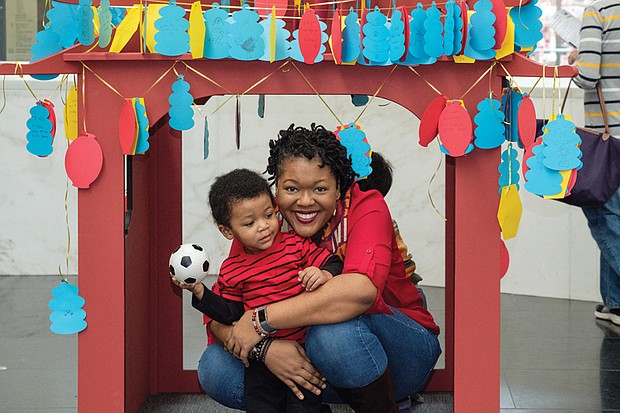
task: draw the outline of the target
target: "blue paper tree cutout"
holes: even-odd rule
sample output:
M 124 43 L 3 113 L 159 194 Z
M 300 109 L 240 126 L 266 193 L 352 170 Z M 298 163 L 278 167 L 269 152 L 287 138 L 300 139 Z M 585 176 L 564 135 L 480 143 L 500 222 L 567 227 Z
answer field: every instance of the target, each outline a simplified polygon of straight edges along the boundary
M 501 188 L 507 186 L 515 184 L 518 190 L 519 188 L 519 179 L 520 181 L 519 172 L 520 164 L 517 159 L 517 151 L 512 148 L 512 144 L 509 144 L 506 150 L 503 151 L 501 157 L 502 161 L 498 168 L 500 175 L 498 182 L 500 188 L 498 192 L 501 194 Z
M 449 0 L 445 5 L 446 14 L 444 20 L 444 27 L 443 50 L 445 55 L 450 56 L 454 54 L 455 42 L 455 15 L 457 8 L 460 13 L 460 8 L 456 7 L 456 4 L 454 0 Z
M 230 28 L 230 56 L 236 59 L 245 61 L 252 60 L 257 60 L 263 56 L 266 46 L 262 37 L 263 31 L 263 27 L 258 22 L 260 18 L 258 13 L 250 9 L 248 5 L 244 3 L 242 10 L 232 13 L 233 22 Z
M 275 36 L 276 40 L 275 53 L 275 61 L 286 59 L 288 56 L 288 51 L 290 46 L 288 40 L 290 36 L 290 32 L 285 29 L 285 21 L 276 18 L 276 32 Z M 265 45 L 265 52 L 259 60 L 267 61 L 271 61 L 271 53 L 269 48 L 271 32 L 271 20 L 274 16 L 270 13 L 267 17 L 259 23 L 264 29 L 262 37 Z
M 358 15 L 351 6 L 349 13 L 345 18 L 345 26 L 342 32 L 342 61 L 346 63 L 355 61 L 360 54 L 360 27 L 358 21 Z
M 85 321 L 86 313 L 82 308 L 85 302 L 83 298 L 78 295 L 79 289 L 75 286 L 63 280 L 60 285 L 56 286 L 52 291 L 53 299 L 48 303 L 48 307 L 51 311 L 50 318 L 51 323 L 50 330 L 57 334 L 75 334 L 85 329 L 87 325 Z
M 366 134 L 355 123 L 350 123 L 345 127 L 337 132 L 337 136 L 341 143 L 347 150 L 347 155 L 352 159 L 352 167 L 359 179 L 367 177 L 372 171 L 372 167 L 370 166 L 371 158 L 368 154 L 371 148 L 366 138 Z
M 172 128 L 176 130 L 186 130 L 190 129 L 194 126 L 193 115 L 193 110 L 191 106 L 194 100 L 192 96 L 189 92 L 191 86 L 184 79 L 183 75 L 179 75 L 177 80 L 172 85 L 172 94 L 170 95 L 168 100 L 171 105 L 169 111 L 170 119 L 169 123 Z
M 438 58 L 444 54 L 443 43 L 443 26 L 440 20 L 441 16 L 441 12 L 437 8 L 435 2 L 433 1 L 431 6 L 426 11 L 427 18 L 424 22 L 424 27 L 425 31 L 424 36 L 424 52 L 433 58 Z
M 289 57 L 295 60 L 301 62 L 306 61 L 301 53 L 299 42 L 299 30 L 295 30 L 293 33 L 293 40 L 289 44 Z M 319 23 L 321 34 L 321 46 L 317 55 L 315 59 L 314 58 L 314 63 L 319 63 L 324 59 L 323 56 L 326 50 L 325 44 L 329 37 L 326 32 L 327 26 L 324 22 L 323 23 L 317 13 L 316 17 L 319 21 Z M 343 43 L 343 55 L 344 57 L 344 41 Z M 343 62 L 348 62 L 344 58 L 343 58 Z M 358 43 L 359 41 L 359 33 L 358 35 Z
M 67 48 L 73 46 L 77 39 L 78 33 L 76 16 L 77 10 L 76 5 L 72 5 L 55 1 L 52 1 L 52 8 L 45 14 L 49 20 L 51 29 L 57 34 L 59 35 L 59 42 L 62 48 Z
M 499 110 L 501 104 L 497 99 L 486 98 L 477 104 L 478 113 L 474 118 L 474 122 L 476 126 L 474 133 L 475 139 L 474 143 L 477 148 L 488 149 L 499 147 L 506 140 L 505 136 L 504 113 Z
M 515 45 L 521 48 L 535 47 L 538 42 L 543 37 L 542 30 L 543 25 L 539 18 L 542 16 L 542 10 L 537 6 L 538 0 L 533 0 L 525 6 L 517 7 L 512 7 L 509 13 L 514 23 L 515 28 L 514 39 Z
M 403 16 L 402 12 L 398 9 L 394 9 L 391 18 L 391 24 L 389 28 L 389 59 L 393 62 L 398 62 L 403 56 L 405 52 L 405 42 L 406 38 L 404 33 L 405 25 L 402 18 L 408 18 L 408 16 Z
M 422 4 L 418 2 L 417 8 L 411 11 L 411 16 L 413 20 L 410 21 L 410 37 L 409 50 L 405 64 L 430 64 L 435 63 L 436 58 L 429 56 L 425 51 L 425 37 L 426 31 L 424 23 L 427 18 L 427 16 Z
M 543 152 L 544 148 L 544 144 L 541 144 L 531 147 L 533 155 L 525 162 L 530 169 L 526 172 L 526 181 L 524 185 L 525 189 L 534 194 L 541 196 L 548 196 L 558 194 L 562 189 L 561 185 L 563 178 L 559 171 L 552 170 L 544 166 L 544 156 Z
M 99 47 L 103 48 L 107 47 L 111 40 L 112 30 L 112 13 L 110 9 L 110 0 L 100 0 L 100 6 L 99 13 L 98 13 L 100 25 L 100 34 L 98 42 Z
M 583 164 L 581 161 L 582 153 L 578 145 L 581 145 L 581 139 L 575 131 L 575 127 L 574 123 L 566 119 L 563 114 L 559 114 L 556 118 L 547 124 L 544 128 L 545 132 L 542 137 L 544 146 L 543 152 L 544 156 L 544 164 L 547 168 L 560 171 L 575 169 L 580 169 Z
M 189 22 L 184 18 L 186 11 L 181 7 L 176 5 L 176 1 L 170 0 L 168 5 L 160 9 L 159 13 L 161 17 L 155 21 L 154 25 L 158 32 L 154 35 L 155 45 L 155 51 L 160 54 L 168 56 L 178 56 L 187 53 L 190 49 L 190 37 L 187 31 L 189 28 Z
M 510 124 L 506 130 L 506 139 L 512 142 L 516 142 L 521 146 L 519 139 L 518 128 L 518 117 L 519 107 L 523 97 L 523 94 L 516 89 L 512 88 L 507 88 L 502 95 L 502 105 L 505 117 Z
M 26 123 L 26 125 L 29 131 L 26 135 L 27 142 L 26 149 L 31 153 L 40 157 L 45 157 L 51 154 L 53 150 L 52 144 L 53 142 L 53 137 L 51 133 L 53 127 L 52 122 L 48 119 L 50 114 L 47 108 L 39 101 L 30 110 L 30 114 L 31 116 Z
M 362 42 L 363 47 L 362 52 L 363 57 L 368 60 L 365 64 L 374 65 L 381 65 L 386 63 L 389 59 L 390 55 L 389 34 L 389 30 L 386 26 L 387 21 L 387 17 L 380 11 L 379 7 L 375 6 L 374 10 L 367 14 L 366 22 L 362 27 L 362 32 L 364 35 Z
M 495 52 L 493 48 L 495 44 L 495 29 L 492 25 L 495 23 L 496 17 L 492 10 L 493 6 L 490 0 L 478 0 L 474 5 L 474 12 L 470 19 L 470 25 L 465 54 L 468 57 L 480 60 L 487 60 L 495 57 Z
M 80 0 L 76 16 L 78 29 L 77 30 L 77 38 L 79 43 L 85 46 L 88 46 L 94 43 L 95 38 L 94 31 L 94 22 L 93 24 L 94 13 L 91 7 L 92 5 L 92 0 Z
M 45 29 L 38 32 L 35 36 L 36 42 L 31 47 L 31 51 L 33 55 L 30 62 L 36 61 L 62 51 L 62 47 L 59 43 L 60 39 L 59 35 L 52 30 L 49 21 Z M 44 74 L 42 75 L 30 75 L 34 78 L 40 80 L 50 80 L 56 78 L 59 74 Z
M 203 13 L 206 29 L 204 51 L 204 57 L 211 59 L 220 59 L 228 57 L 230 48 L 229 41 L 229 31 L 228 14 L 225 10 L 221 9 L 219 3 L 213 3 L 211 8 Z
M 149 137 L 149 121 L 147 117 L 145 105 L 137 98 L 134 101 L 134 106 L 136 114 L 138 127 L 138 137 L 137 137 L 135 153 L 138 154 L 142 154 L 146 152 L 150 146 L 148 141 Z

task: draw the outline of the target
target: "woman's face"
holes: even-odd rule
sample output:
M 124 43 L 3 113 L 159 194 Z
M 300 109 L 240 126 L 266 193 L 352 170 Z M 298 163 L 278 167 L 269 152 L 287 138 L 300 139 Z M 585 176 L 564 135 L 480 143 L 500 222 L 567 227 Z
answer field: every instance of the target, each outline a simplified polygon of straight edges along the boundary
M 311 160 L 301 157 L 292 157 L 283 161 L 279 169 L 280 174 L 277 178 L 276 189 L 279 209 L 283 217 L 290 225 L 297 234 L 303 237 L 310 237 L 318 233 L 333 215 L 340 193 L 336 179 L 328 165 L 321 167 L 322 163 L 321 159 L 317 157 Z

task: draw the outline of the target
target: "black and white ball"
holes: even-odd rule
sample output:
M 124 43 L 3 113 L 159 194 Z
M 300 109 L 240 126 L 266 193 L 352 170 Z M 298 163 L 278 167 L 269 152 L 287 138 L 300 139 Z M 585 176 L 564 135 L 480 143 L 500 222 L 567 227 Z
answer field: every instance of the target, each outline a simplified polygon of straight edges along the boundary
M 177 280 L 186 284 L 191 284 L 200 283 L 208 275 L 209 265 L 209 257 L 203 247 L 194 243 L 181 244 L 171 255 L 169 261 L 169 269 L 171 276 Z

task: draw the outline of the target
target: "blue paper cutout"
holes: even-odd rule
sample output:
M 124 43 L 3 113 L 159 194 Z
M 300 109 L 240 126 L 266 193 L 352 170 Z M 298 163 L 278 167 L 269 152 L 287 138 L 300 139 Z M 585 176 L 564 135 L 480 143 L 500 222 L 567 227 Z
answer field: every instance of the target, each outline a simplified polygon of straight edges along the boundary
M 352 167 L 359 180 L 368 176 L 372 171 L 372 167 L 370 166 L 371 158 L 368 154 L 371 148 L 366 138 L 366 134 L 355 123 L 349 123 L 346 127 L 338 131 L 337 136 L 341 143 L 347 150 L 347 155 L 352 159 Z
M 93 45 L 95 39 L 94 30 L 94 25 L 93 21 L 94 17 L 94 13 L 91 7 L 92 5 L 92 0 L 79 0 L 79 4 L 76 15 L 77 25 L 77 38 L 79 43 L 85 46 Z
M 265 96 L 264 94 L 260 94 L 258 97 L 258 105 L 257 109 L 258 115 L 260 118 L 264 118 L 265 114 Z
M 205 161 L 208 157 L 209 153 L 209 138 L 208 119 L 206 115 L 204 119 L 204 120 L 203 143 L 203 158 Z
M 358 14 L 354 11 L 353 7 L 351 7 L 348 14 L 345 18 L 345 26 L 342 32 L 342 63 L 349 63 L 355 61 L 361 53 L 360 38 L 360 29 L 358 21 Z
M 156 43 L 154 48 L 157 53 L 168 56 L 180 56 L 190 51 L 190 37 L 187 31 L 190 24 L 184 17 L 186 12 L 182 7 L 176 5 L 176 0 L 170 0 L 168 5 L 160 9 L 159 13 L 161 17 L 155 21 L 154 26 L 158 31 L 154 37 Z
M 441 16 L 441 12 L 437 8 L 435 2 L 433 1 L 431 6 L 426 11 L 427 18 L 424 22 L 424 27 L 425 31 L 424 38 L 424 52 L 428 55 L 435 58 L 441 57 L 444 53 L 443 44 L 443 39 L 442 34 L 444 29 L 440 20 Z
M 45 29 L 38 32 L 35 36 L 36 42 L 31 47 L 31 51 L 33 55 L 30 61 L 31 63 L 59 52 L 63 49 L 59 43 L 60 38 L 50 27 L 49 22 Z M 31 77 L 40 80 L 50 80 L 56 78 L 59 74 L 40 74 L 38 75 L 31 75 Z
M 148 141 L 149 137 L 149 121 L 147 117 L 146 110 L 145 106 L 141 103 L 139 99 L 134 99 L 134 106 L 136 114 L 138 126 L 138 135 L 137 139 L 136 144 L 135 154 L 143 154 L 149 149 L 150 145 Z
M 53 137 L 51 133 L 53 127 L 52 122 L 48 119 L 50 114 L 47 108 L 39 101 L 30 110 L 30 114 L 31 116 L 26 123 L 26 125 L 29 131 L 26 135 L 27 142 L 26 149 L 31 153 L 40 157 L 45 157 L 51 154 L 53 150 L 52 144 L 53 142 Z
M 484 149 L 489 149 L 501 146 L 505 141 L 505 127 L 503 122 L 505 118 L 504 113 L 499 110 L 500 106 L 500 102 L 496 99 L 484 98 L 477 106 L 479 112 L 474 118 L 474 123 L 477 125 L 474 131 L 475 140 L 474 143 L 476 147 Z
M 59 42 L 62 48 L 68 48 L 74 45 L 77 39 L 78 34 L 76 13 L 77 15 L 77 5 L 72 5 L 65 3 L 54 1 L 52 1 L 52 7 L 46 14 L 46 15 L 50 22 L 50 27 L 55 33 L 59 35 Z
M 364 35 L 362 42 L 363 49 L 361 54 L 369 61 L 365 64 L 372 65 L 383 65 L 390 59 L 389 29 L 386 26 L 387 18 L 380 10 L 377 5 L 372 12 L 367 13 L 366 23 L 362 26 L 362 31 Z
M 263 56 L 266 46 L 262 37 L 263 31 L 263 27 L 258 22 L 260 18 L 258 13 L 250 9 L 248 5 L 244 3 L 242 10 L 232 13 L 233 22 L 230 28 L 230 56 L 239 60 L 257 60 Z
M 495 45 L 495 29 L 493 26 L 496 20 L 496 16 L 492 11 L 493 6 L 490 0 L 478 0 L 474 5 L 475 12 L 471 15 L 469 29 L 465 51 L 466 56 L 479 60 L 486 60 L 494 58 L 496 53 L 493 49 Z
M 112 13 L 110 9 L 110 0 L 100 0 L 100 8 L 98 14 L 100 25 L 100 33 L 98 43 L 99 47 L 104 48 L 108 46 L 111 40 L 112 34 Z
M 50 330 L 57 334 L 75 334 L 85 329 L 87 324 L 84 320 L 86 316 L 86 312 L 82 308 L 85 302 L 83 298 L 78 295 L 79 289 L 65 281 L 64 281 L 52 290 L 53 299 L 48 304 L 48 308 L 53 311 L 50 315 L 51 326 Z
M 458 9 L 460 13 L 460 8 L 458 8 L 454 0 L 450 0 L 445 4 L 446 14 L 444 20 L 444 28 L 443 49 L 445 56 L 451 56 L 454 54 L 455 42 L 455 33 L 456 35 L 455 26 L 456 22 L 454 17 L 457 9 Z
M 225 10 L 221 9 L 219 3 L 213 3 L 211 8 L 203 13 L 206 29 L 204 51 L 204 57 L 211 59 L 220 59 L 229 57 L 229 51 L 230 47 L 229 42 L 229 29 L 230 25 L 227 20 L 228 18 L 228 14 Z
M 563 178 L 559 171 L 552 170 L 544 166 L 544 156 L 543 152 L 544 148 L 544 144 L 541 144 L 531 147 L 533 155 L 525 162 L 530 169 L 526 173 L 526 181 L 524 185 L 525 189 L 534 194 L 541 196 L 548 196 L 557 194 L 562 190 L 561 183 Z
M 541 137 L 545 146 L 543 151 L 544 157 L 544 164 L 547 168 L 560 171 L 575 169 L 579 169 L 584 165 L 581 161 L 582 153 L 578 145 L 581 145 L 581 139 L 575 131 L 575 127 L 574 123 L 566 119 L 563 114 L 559 114 L 557 117 L 546 125 L 543 130 L 547 132 Z
M 191 106 L 194 100 L 192 96 L 189 92 L 191 86 L 184 79 L 184 75 L 179 75 L 177 80 L 172 85 L 172 94 L 170 95 L 168 100 L 171 106 L 169 110 L 170 119 L 169 123 L 172 128 L 176 130 L 186 130 L 190 129 L 194 126 L 193 115 L 193 110 Z
M 293 39 L 289 44 L 289 57 L 295 60 L 300 62 L 304 62 L 305 60 L 301 52 L 299 44 L 299 31 L 295 30 L 293 34 L 294 41 Z M 325 41 L 326 43 L 329 37 L 326 32 L 327 26 L 324 22 L 321 21 L 318 13 L 316 16 L 319 21 L 319 23 L 321 34 L 321 46 L 316 58 L 314 59 L 314 63 L 318 63 L 324 60 L 323 54 L 326 50 Z M 343 55 L 344 57 L 344 40 L 343 42 Z M 359 33 L 358 35 L 358 43 L 359 41 Z M 343 57 L 343 62 L 346 62 Z
M 410 36 L 409 51 L 406 59 L 405 64 L 431 64 L 436 62 L 436 58 L 429 56 L 425 51 L 425 37 L 426 31 L 424 24 L 427 16 L 422 4 L 418 2 L 417 8 L 412 10 L 410 14 L 413 20 L 410 21 Z
M 442 144 L 440 144 L 440 151 L 445 154 L 449 156 L 453 156 L 447 148 Z M 465 155 L 470 153 L 475 147 L 474 144 L 470 143 L 467 147 L 464 152 Z
M 515 183 L 517 190 L 520 188 L 519 183 L 520 178 L 519 173 L 520 164 L 517 159 L 517 150 L 513 149 L 511 144 L 509 144 L 507 149 L 503 151 L 501 157 L 502 161 L 499 166 L 498 169 L 500 176 L 498 180 L 499 188 L 499 193 L 501 196 L 501 188 Z
M 356 94 L 352 94 L 351 97 L 352 104 L 357 107 L 365 106 L 369 101 L 369 96 L 367 95 Z
M 285 21 L 276 18 L 276 35 L 275 59 L 276 61 L 288 58 L 288 50 L 290 46 L 288 39 L 291 33 L 285 29 Z M 265 45 L 265 53 L 259 59 L 265 61 L 270 61 L 271 59 L 270 47 L 271 25 L 272 14 L 270 12 L 264 20 L 261 20 L 259 24 L 263 27 L 263 33 L 262 38 Z
M 403 56 L 405 52 L 405 43 L 406 39 L 404 31 L 405 29 L 405 24 L 403 21 L 403 17 L 408 19 L 408 16 L 403 16 L 402 12 L 398 9 L 394 9 L 392 13 L 391 22 L 389 29 L 389 59 L 393 62 L 399 61 Z
M 537 6 L 538 0 L 533 0 L 526 5 L 519 7 L 512 7 L 509 12 L 510 16 L 514 22 L 515 27 L 514 40 L 515 44 L 521 48 L 535 47 L 538 42 L 543 37 L 542 30 L 543 25 L 539 18 L 542 16 L 542 10 Z
M 521 148 L 522 145 L 519 139 L 518 128 L 518 117 L 519 107 L 524 95 L 517 90 L 518 89 L 511 88 L 504 90 L 502 97 L 502 105 L 505 117 L 510 124 L 506 129 L 506 140 L 513 142 L 517 142 Z

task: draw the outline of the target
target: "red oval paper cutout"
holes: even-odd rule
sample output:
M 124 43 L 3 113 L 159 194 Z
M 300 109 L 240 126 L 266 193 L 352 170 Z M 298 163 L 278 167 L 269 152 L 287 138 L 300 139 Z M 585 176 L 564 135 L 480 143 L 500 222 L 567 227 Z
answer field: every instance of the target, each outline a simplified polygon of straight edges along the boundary
M 52 129 L 50 133 L 52 137 L 52 139 L 54 139 L 56 130 L 56 124 L 57 122 L 53 103 L 50 101 L 46 99 L 45 99 L 40 103 L 48 110 L 49 114 L 48 119 L 52 124 Z
M 576 182 L 578 171 L 575 169 L 573 169 L 570 174 L 567 186 L 566 195 L 564 196 L 568 196 L 571 194 L 571 190 L 572 190 Z
M 507 30 L 507 10 L 505 4 L 503 0 L 491 0 L 492 6 L 492 11 L 496 18 L 495 23 L 492 25 L 495 29 L 495 36 L 494 34 L 495 44 L 494 49 L 500 49 L 506 36 Z
M 334 12 L 331 27 L 331 47 L 333 59 L 335 64 L 342 64 L 342 25 L 341 12 L 339 7 Z
M 321 32 L 318 18 L 312 9 L 308 9 L 304 12 L 299 25 L 298 34 L 298 38 L 300 50 L 306 64 L 314 64 L 316 57 L 317 57 L 321 47 Z
M 523 156 L 521 167 L 522 169 L 522 173 L 524 181 L 527 181 L 526 174 L 528 170 L 529 172 L 529 166 L 527 165 L 527 161 L 533 154 L 533 149 L 542 142 L 542 141 L 541 137 L 537 137 L 534 141 L 529 147 L 525 148 L 525 150 Z
M 255 0 L 254 4 L 255 6 L 255 10 L 261 15 L 259 16 L 265 17 L 270 14 L 274 5 L 276 6 L 276 16 L 277 18 L 285 16 L 287 11 L 288 4 L 288 0 Z
M 471 118 L 466 110 L 457 100 L 447 102 L 447 103 L 439 118 L 439 123 L 438 127 L 440 140 L 442 144 L 452 157 L 456 157 L 465 155 L 465 151 L 471 143 L 473 131 Z
M 446 106 L 447 96 L 441 95 L 433 99 L 427 107 L 424 112 L 421 119 L 419 129 L 419 144 L 424 147 L 427 147 L 436 137 L 438 133 L 439 118 L 443 110 Z
M 78 137 L 70 144 L 65 156 L 65 167 L 67 175 L 71 179 L 73 186 L 83 189 L 88 188 L 93 181 L 98 177 L 101 171 L 103 162 L 103 155 L 102 150 L 95 138 L 94 134 L 86 134 Z
M 467 4 L 464 0 L 460 0 L 458 4 L 461 10 L 461 19 L 463 23 L 462 28 L 462 40 L 461 45 L 462 47 L 460 53 L 464 54 L 465 49 L 468 35 L 468 23 L 469 21 L 467 11 Z
M 500 238 L 500 279 L 504 277 L 508 271 L 510 259 L 508 251 L 504 241 Z
M 401 11 L 401 20 L 404 24 L 404 29 L 403 33 L 410 33 L 410 26 L 409 15 L 406 6 L 399 6 L 397 9 Z M 402 62 L 406 61 L 408 54 L 410 43 L 410 36 L 405 36 L 405 50 L 400 60 Z
M 135 152 L 135 146 L 138 126 L 137 124 L 134 104 L 132 99 L 126 99 L 119 116 L 119 140 L 123 154 L 127 155 L 131 155 L 133 149 Z
M 527 149 L 534 143 L 536 136 L 536 115 L 534 103 L 528 94 L 524 94 L 518 110 L 518 133 L 522 146 Z

